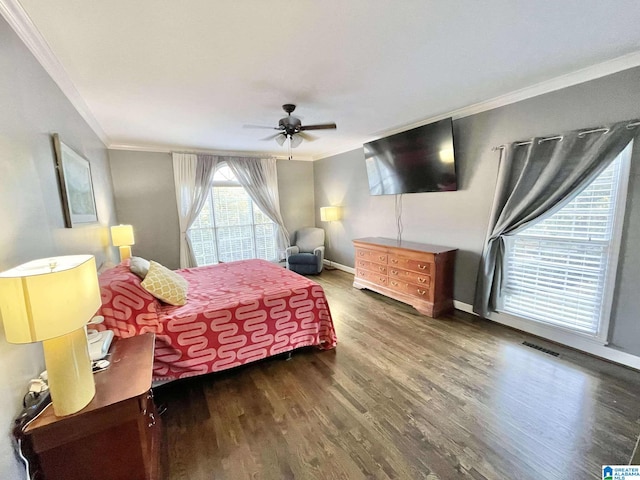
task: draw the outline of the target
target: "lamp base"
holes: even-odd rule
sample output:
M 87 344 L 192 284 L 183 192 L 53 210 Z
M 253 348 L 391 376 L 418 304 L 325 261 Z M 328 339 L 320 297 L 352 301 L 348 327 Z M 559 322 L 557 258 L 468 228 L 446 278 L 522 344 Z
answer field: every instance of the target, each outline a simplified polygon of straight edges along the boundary
M 119 248 L 120 258 L 121 262 L 131 257 L 131 246 L 120 246 Z
M 58 416 L 66 416 L 77 412 L 89 404 L 95 394 L 95 386 L 85 330 L 84 326 L 66 335 L 43 341 L 43 347 L 48 376 L 49 385 L 54 412 Z

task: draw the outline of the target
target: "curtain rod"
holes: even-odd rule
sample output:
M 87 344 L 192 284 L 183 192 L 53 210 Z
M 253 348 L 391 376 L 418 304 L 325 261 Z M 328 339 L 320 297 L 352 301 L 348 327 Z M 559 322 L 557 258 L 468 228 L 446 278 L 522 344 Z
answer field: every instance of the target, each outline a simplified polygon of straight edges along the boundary
M 608 128 L 599 128 L 583 131 L 578 133 L 578 137 L 582 139 L 585 135 L 589 134 L 601 132 L 608 133 L 610 129 Z M 561 140 L 565 137 L 562 135 L 557 135 L 555 136 L 541 138 L 537 143 L 542 143 L 548 141 L 557 140 Z M 633 122 L 626 125 L 626 129 L 630 129 L 640 125 L 640 121 L 636 121 L 638 122 Z M 516 146 L 532 145 L 532 141 L 524 141 L 522 142 L 515 143 L 515 147 Z M 506 148 L 506 143 L 498 146 L 493 146 L 492 151 L 502 150 L 502 149 Z

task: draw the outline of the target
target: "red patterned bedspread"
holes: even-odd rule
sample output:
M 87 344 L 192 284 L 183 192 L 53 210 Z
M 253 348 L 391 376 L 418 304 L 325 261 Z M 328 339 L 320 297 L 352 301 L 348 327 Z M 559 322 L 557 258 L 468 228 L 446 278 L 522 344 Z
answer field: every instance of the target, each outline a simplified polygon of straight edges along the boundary
M 105 317 L 105 327 L 113 330 L 116 336 L 127 337 L 151 331 L 156 333 L 154 379 L 163 380 L 180 378 L 223 370 L 305 346 L 317 346 L 323 349 L 335 348 L 336 337 L 328 304 L 322 287 L 309 279 L 269 262 L 261 260 L 246 260 L 178 271 L 189 283 L 188 302 L 183 306 L 172 306 L 161 303 L 140 286 L 140 279 L 131 272 L 126 264 L 119 265 L 99 276 L 103 305 L 99 313 Z

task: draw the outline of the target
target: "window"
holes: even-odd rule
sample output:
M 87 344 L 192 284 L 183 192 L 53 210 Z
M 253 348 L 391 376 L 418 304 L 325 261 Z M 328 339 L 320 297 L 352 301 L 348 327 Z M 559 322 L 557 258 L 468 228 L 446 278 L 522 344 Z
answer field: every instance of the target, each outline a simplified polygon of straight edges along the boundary
M 222 164 L 216 171 L 208 197 L 198 217 L 189 230 L 189 234 L 195 257 L 199 266 L 245 259 L 257 258 L 272 260 L 276 258 L 275 224 L 255 205 L 246 191 L 239 183 L 227 165 Z
M 521 233 L 506 237 L 505 274 L 501 311 L 606 340 L 607 327 L 621 231 L 630 161 L 631 143 L 585 190 L 554 214 L 529 227 Z

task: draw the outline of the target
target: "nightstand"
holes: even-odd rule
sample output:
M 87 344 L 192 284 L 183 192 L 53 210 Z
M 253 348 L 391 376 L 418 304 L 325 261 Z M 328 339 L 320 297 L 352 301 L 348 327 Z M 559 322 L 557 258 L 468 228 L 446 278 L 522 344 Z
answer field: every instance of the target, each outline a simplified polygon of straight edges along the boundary
M 160 426 L 151 388 L 155 334 L 149 333 L 140 336 L 114 340 L 111 348 L 110 367 L 106 370 L 95 374 L 96 394 L 90 403 L 78 413 L 64 417 L 56 417 L 50 405 L 32 422 L 24 430 L 24 440 L 33 450 L 35 458 L 29 460 L 33 470 L 39 470 L 47 480 L 95 479 L 106 480 L 152 480 L 158 478 Z

